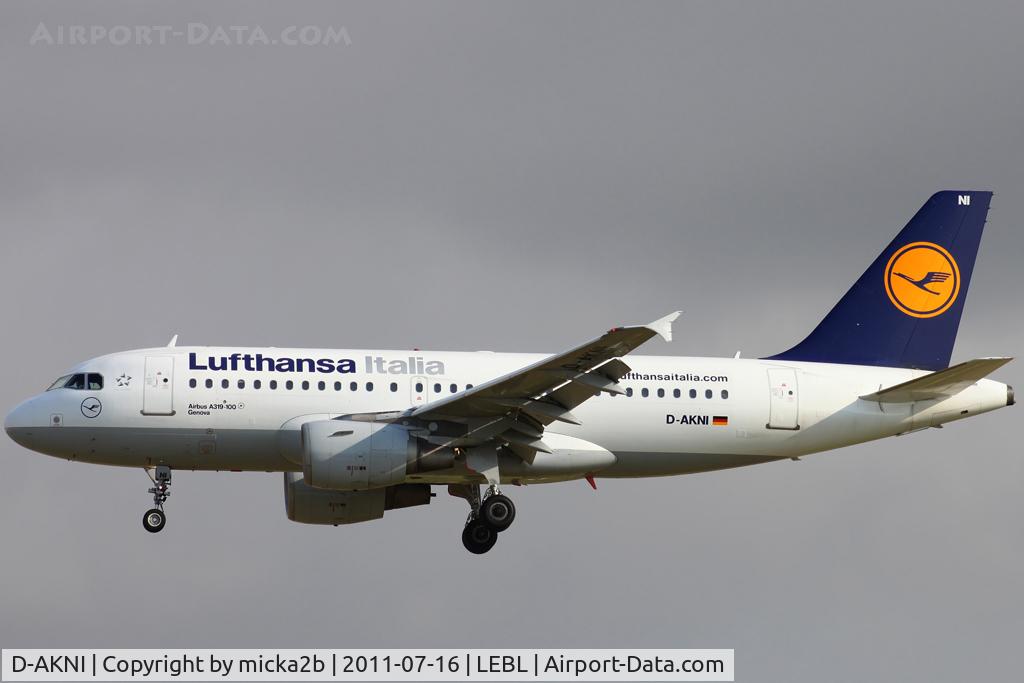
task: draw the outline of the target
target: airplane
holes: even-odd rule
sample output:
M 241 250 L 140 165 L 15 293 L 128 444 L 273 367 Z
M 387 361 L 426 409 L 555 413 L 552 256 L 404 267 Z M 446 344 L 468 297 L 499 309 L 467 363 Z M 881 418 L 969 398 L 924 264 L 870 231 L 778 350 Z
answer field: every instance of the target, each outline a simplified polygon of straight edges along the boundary
M 656 335 L 670 341 L 678 311 L 646 325 L 615 327 L 592 340 L 557 354 L 176 346 L 177 336 L 166 346 L 104 355 L 71 368 L 44 391 L 15 407 L 5 419 L 6 434 L 25 448 L 72 461 L 143 468 L 152 480 L 153 507 L 142 516 L 146 531 L 162 531 L 173 469 L 283 472 L 287 518 L 300 523 L 341 525 L 380 519 L 386 511 L 429 504 L 437 485 L 470 504 L 461 540 L 470 553 L 486 554 L 516 518 L 516 507 L 500 487 L 584 480 L 596 489 L 596 479 L 680 475 L 800 458 L 810 454 L 935 427 L 1014 404 L 1013 388 L 985 377 L 1011 360 L 1008 356 L 981 358 L 949 364 L 992 193 L 983 191 L 942 191 L 932 196 L 811 333 L 792 349 L 760 359 L 628 355 Z

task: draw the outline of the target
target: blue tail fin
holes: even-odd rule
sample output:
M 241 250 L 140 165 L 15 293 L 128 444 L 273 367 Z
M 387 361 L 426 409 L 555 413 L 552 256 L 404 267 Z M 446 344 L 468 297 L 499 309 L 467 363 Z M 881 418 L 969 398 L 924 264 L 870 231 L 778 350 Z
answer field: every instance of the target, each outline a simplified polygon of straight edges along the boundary
M 986 191 L 941 191 L 932 196 L 807 338 L 796 346 L 770 359 L 914 368 L 936 370 L 948 367 L 992 194 Z

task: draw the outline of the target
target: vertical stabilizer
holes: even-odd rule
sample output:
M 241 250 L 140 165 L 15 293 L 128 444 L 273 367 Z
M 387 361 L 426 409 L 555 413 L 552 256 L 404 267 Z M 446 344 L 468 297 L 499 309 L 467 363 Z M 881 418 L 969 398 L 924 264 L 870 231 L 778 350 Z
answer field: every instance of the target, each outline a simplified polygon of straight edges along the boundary
M 775 359 L 914 368 L 936 370 L 948 367 L 991 198 L 991 191 L 940 191 L 932 196 L 813 331 L 798 345 L 771 358 Z

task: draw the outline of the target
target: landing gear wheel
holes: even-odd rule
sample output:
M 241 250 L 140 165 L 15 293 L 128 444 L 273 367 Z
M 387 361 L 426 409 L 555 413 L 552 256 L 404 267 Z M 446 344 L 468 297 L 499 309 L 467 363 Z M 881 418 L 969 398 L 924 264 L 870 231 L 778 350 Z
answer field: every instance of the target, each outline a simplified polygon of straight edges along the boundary
M 489 551 L 495 544 L 497 539 L 498 533 L 479 519 L 473 519 L 467 523 L 462 534 L 462 540 L 465 547 L 468 551 L 474 554 L 483 554 Z
M 154 474 L 150 473 L 149 468 L 144 469 L 154 485 L 147 491 L 153 495 L 154 507 L 145 513 L 143 519 L 143 526 L 149 533 L 156 533 L 162 530 L 166 522 L 166 517 L 163 511 L 163 506 L 170 494 L 171 476 L 171 468 L 166 465 L 159 465 L 154 468 Z
M 152 533 L 156 533 L 162 530 L 166 523 L 166 517 L 163 511 L 155 508 L 149 510 L 144 514 L 143 521 L 143 525 L 146 530 Z
M 497 532 L 502 532 L 509 528 L 515 518 L 516 513 L 515 506 L 509 498 L 500 493 L 488 496 L 481 505 L 480 518 L 492 529 Z

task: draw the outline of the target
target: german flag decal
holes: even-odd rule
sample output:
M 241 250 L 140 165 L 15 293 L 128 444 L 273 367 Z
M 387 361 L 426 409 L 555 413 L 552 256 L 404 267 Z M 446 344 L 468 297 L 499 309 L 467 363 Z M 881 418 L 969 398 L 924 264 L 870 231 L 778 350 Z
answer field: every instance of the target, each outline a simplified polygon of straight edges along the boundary
M 713 426 L 728 426 L 728 416 L 721 416 L 715 415 L 717 416 L 713 416 L 712 423 Z

